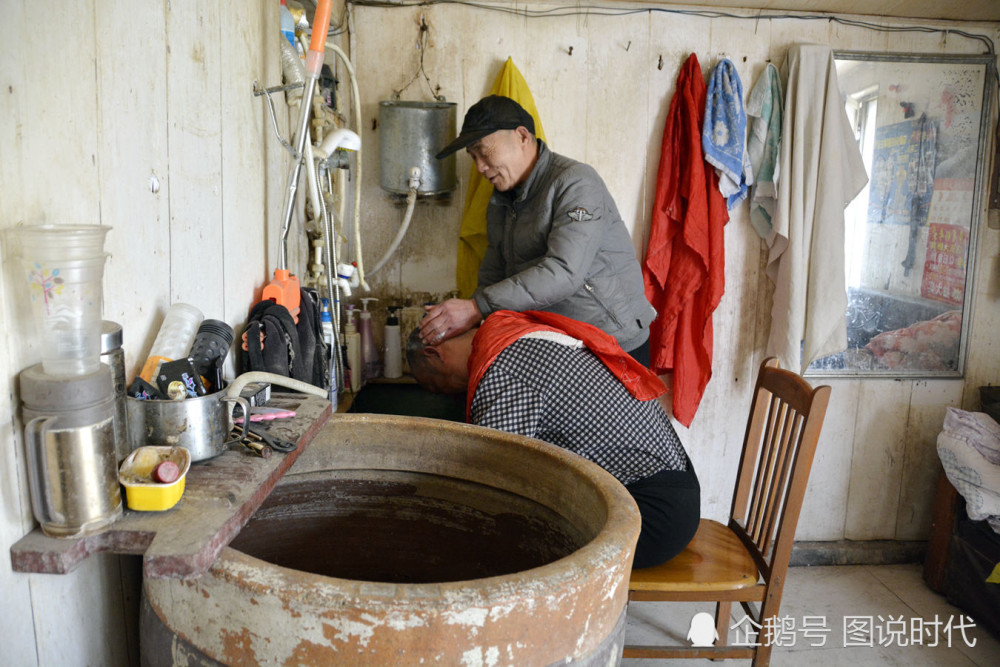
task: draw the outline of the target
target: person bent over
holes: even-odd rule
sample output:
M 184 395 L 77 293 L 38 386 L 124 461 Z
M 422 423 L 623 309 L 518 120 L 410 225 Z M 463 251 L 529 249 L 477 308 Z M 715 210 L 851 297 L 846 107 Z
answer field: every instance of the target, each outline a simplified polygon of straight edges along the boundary
M 426 344 L 416 329 L 407 341 L 407 355 L 412 373 L 422 386 L 437 393 L 467 394 L 467 422 L 540 439 L 592 460 L 618 479 L 635 499 L 641 515 L 641 529 L 632 567 L 649 567 L 667 561 L 684 549 L 696 532 L 700 519 L 700 486 L 693 466 L 657 397 L 666 390 L 658 377 L 627 354 L 612 336 L 591 325 L 553 313 L 538 311 L 517 312 L 503 310 L 490 314 L 479 328 L 433 344 Z

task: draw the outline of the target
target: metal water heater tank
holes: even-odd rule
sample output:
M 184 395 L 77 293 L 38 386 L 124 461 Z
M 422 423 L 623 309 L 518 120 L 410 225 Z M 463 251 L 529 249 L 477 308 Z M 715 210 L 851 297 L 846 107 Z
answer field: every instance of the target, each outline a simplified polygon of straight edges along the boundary
M 456 136 L 456 104 L 447 102 L 381 101 L 379 113 L 381 175 L 381 187 L 391 193 L 406 195 L 408 191 L 409 174 L 412 167 L 418 167 L 421 172 L 418 195 L 440 195 L 455 190 L 457 183 L 454 153 L 441 161 L 433 157 Z

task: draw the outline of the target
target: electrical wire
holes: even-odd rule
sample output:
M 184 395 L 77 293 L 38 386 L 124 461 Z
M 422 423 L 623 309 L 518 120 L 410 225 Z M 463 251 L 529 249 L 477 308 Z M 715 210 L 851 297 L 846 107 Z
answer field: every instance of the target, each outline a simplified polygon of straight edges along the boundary
M 429 27 L 423 17 L 421 17 L 420 32 L 417 45 L 420 52 L 419 63 L 418 69 L 408 83 L 399 90 L 394 90 L 392 98 L 394 101 L 399 100 L 402 93 L 422 74 L 432 97 L 437 101 L 445 101 L 444 96 L 440 94 L 440 85 L 435 90 L 424 68 L 424 57 L 427 46 Z
M 482 10 L 504 13 L 530 18 L 553 18 L 575 16 L 626 16 L 644 13 L 663 13 L 714 19 L 719 18 L 749 20 L 788 20 L 827 21 L 853 27 L 857 27 L 884 32 L 905 32 L 942 33 L 947 36 L 955 35 L 983 43 L 990 55 L 995 55 L 994 43 L 989 36 L 960 30 L 922 25 L 904 26 L 890 26 L 857 19 L 845 18 L 828 14 L 801 14 L 756 12 L 743 14 L 715 10 L 656 7 L 614 7 L 578 4 L 538 9 L 479 3 L 466 0 L 433 0 L 390 2 L 383 0 L 347 0 L 346 4 L 382 8 L 395 8 L 440 5 L 460 5 Z
M 627 16 L 644 13 L 657 13 L 699 17 L 711 19 L 772 20 L 826 21 L 846 26 L 888 33 L 940 33 L 946 38 L 953 35 L 982 43 L 988 55 L 995 58 L 997 53 L 991 36 L 955 29 L 915 24 L 906 26 L 885 25 L 869 21 L 824 14 L 765 13 L 759 10 L 746 13 L 736 13 L 716 10 L 698 9 L 684 9 L 661 7 L 615 7 L 580 4 L 557 6 L 541 9 L 480 3 L 467 0 L 394 0 L 346 0 L 345 11 L 349 11 L 349 5 L 365 6 L 379 8 L 395 8 L 440 5 L 460 5 L 482 10 L 510 14 L 530 19 L 555 18 L 577 16 L 603 16 L 612 17 Z M 994 89 L 1000 109 L 1000 72 L 996 66 L 990 66 L 989 70 L 994 80 Z M 997 119 L 997 133 L 1000 137 L 1000 113 Z M 423 53 L 421 52 L 421 72 L 423 69 Z

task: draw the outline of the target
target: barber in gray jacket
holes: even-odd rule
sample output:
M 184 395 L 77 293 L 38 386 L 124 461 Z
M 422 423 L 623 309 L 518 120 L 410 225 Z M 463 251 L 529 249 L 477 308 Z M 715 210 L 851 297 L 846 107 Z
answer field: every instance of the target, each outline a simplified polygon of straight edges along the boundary
M 477 168 L 495 188 L 487 210 L 488 247 L 478 274 L 478 286 L 472 299 L 452 299 L 428 308 L 419 332 L 425 344 L 436 344 L 479 325 L 483 318 L 496 310 L 546 310 L 591 324 L 614 336 L 622 347 L 645 366 L 649 364 L 649 324 L 657 314 L 645 297 L 642 275 L 628 231 L 604 182 L 592 167 L 557 154 L 534 136 L 534 120 L 522 107 L 510 98 L 493 95 L 480 100 L 467 111 L 460 135 L 435 156 L 440 159 L 466 147 Z

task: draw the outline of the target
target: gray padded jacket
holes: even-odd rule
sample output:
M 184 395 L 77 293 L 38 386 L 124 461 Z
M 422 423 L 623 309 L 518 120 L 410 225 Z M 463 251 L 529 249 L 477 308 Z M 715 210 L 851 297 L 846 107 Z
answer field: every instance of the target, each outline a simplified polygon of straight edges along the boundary
M 542 141 L 538 140 L 539 155 L 535 166 L 525 183 L 509 192 L 494 192 L 487 210 L 488 247 L 479 270 L 477 288 L 473 296 L 484 318 L 495 310 L 545 310 L 591 324 L 614 336 L 625 351 L 633 350 L 647 341 L 649 324 L 657 314 L 645 297 L 641 269 L 628 231 L 605 184 L 593 167 L 551 152 Z

